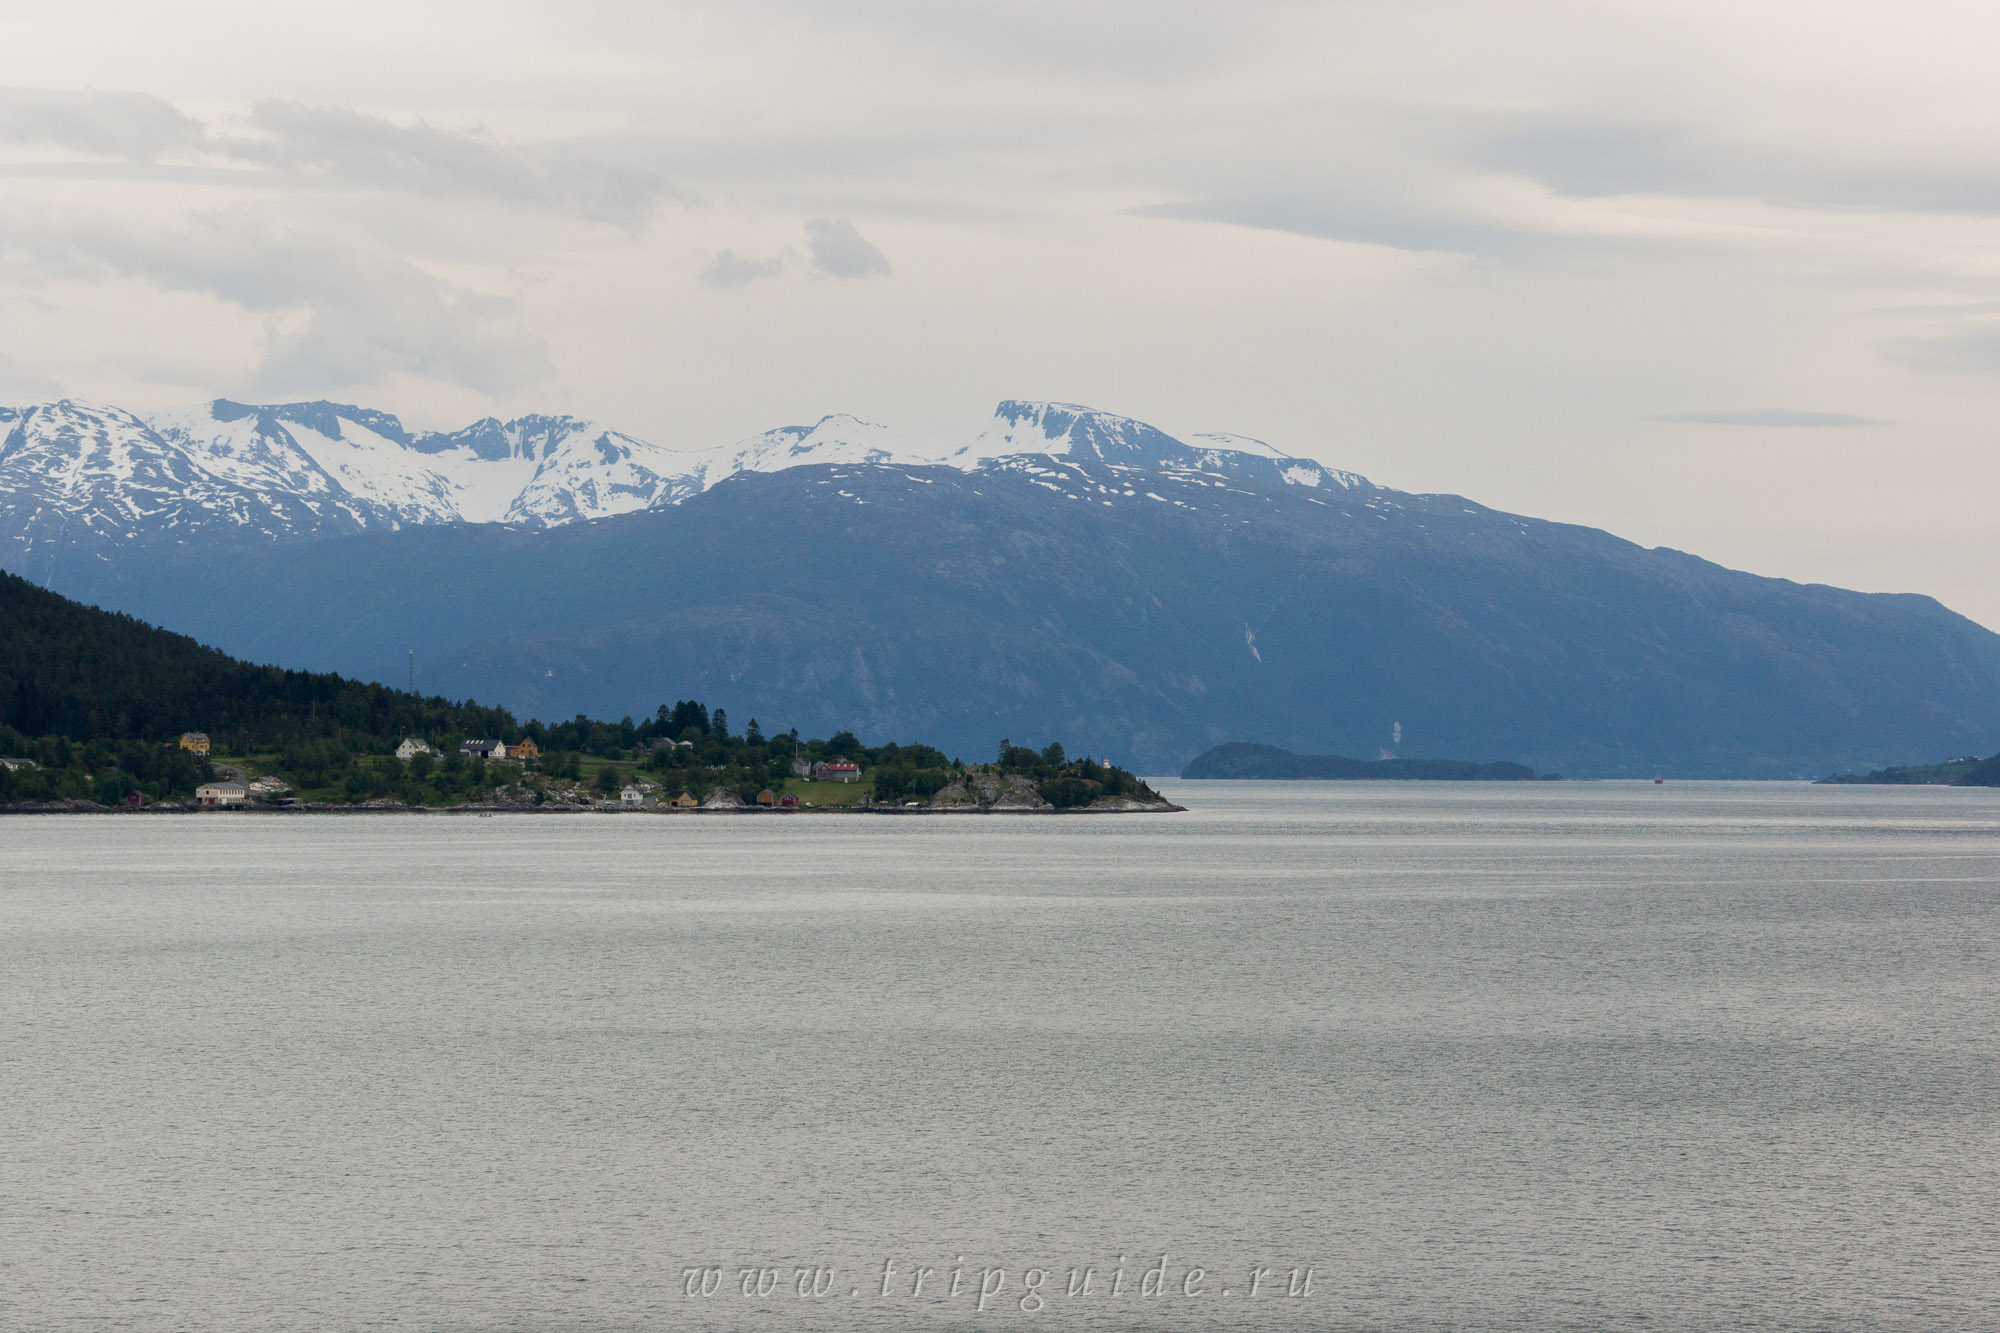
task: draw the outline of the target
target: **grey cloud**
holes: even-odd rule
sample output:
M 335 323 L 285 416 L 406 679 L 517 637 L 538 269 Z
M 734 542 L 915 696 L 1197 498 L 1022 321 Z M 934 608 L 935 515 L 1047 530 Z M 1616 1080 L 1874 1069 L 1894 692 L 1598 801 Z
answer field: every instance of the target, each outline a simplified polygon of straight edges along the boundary
M 273 392 L 367 385 L 399 372 L 498 394 L 547 377 L 552 369 L 547 347 L 516 318 L 511 304 L 458 287 L 398 257 L 362 250 L 239 210 L 193 215 L 165 228 L 108 218 L 0 218 L 0 250 L 49 272 L 82 278 L 134 277 L 169 290 L 202 292 L 273 319 L 255 387 Z
M 1834 178 L 1811 195 L 1801 195 L 1805 202 L 1822 202 L 1836 206 L 1992 216 L 2000 215 L 2000 173 L 1978 172 L 1954 173 L 1898 171 L 1877 171 Z
M 805 225 L 813 270 L 838 278 L 860 278 L 889 274 L 891 270 L 887 259 L 877 247 L 862 237 L 849 218 L 822 218 L 809 220 Z
M 1916 369 L 1931 371 L 1988 373 L 2000 371 L 2000 327 L 1988 326 L 1927 338 L 1906 340 L 1893 344 L 1888 350 L 1891 359 Z
M 310 107 L 294 102 L 264 101 L 255 106 L 252 118 L 262 137 L 238 137 L 217 143 L 228 155 L 281 170 L 324 173 L 353 183 L 433 195 L 483 197 L 577 213 L 592 220 L 635 225 L 662 201 L 680 195 L 659 175 L 605 165 L 564 146 L 524 147 L 500 143 L 481 133 L 460 133 L 419 122 L 407 126 L 379 117 L 341 108 Z
M 261 395 L 294 396 L 323 392 L 329 386 L 373 385 L 394 374 L 405 374 L 501 396 L 548 378 L 554 370 L 546 345 L 514 319 L 511 303 L 470 294 L 433 279 L 412 281 L 412 275 L 398 275 L 395 280 L 314 305 L 301 328 L 272 333 L 252 385 Z
M 207 137 L 203 125 L 160 98 L 138 93 L 88 92 L 0 87 L 0 142 L 22 145 L 55 147 L 95 156 L 149 162 L 169 154 L 199 151 Z
M 1225 7 L 1208 0 L 1095 0 L 1086 6 L 1063 0 L 852 0 L 834 7 L 817 0 L 713 0 L 669 9 L 652 0 L 599 0 L 597 20 L 610 43 L 629 44 L 635 27 L 670 34 L 684 28 L 687 8 L 704 8 L 732 19 L 750 14 L 760 31 L 803 25 L 832 41 L 918 51 L 925 66 L 944 62 L 981 71 L 1005 69 L 1022 78 L 1068 79 L 1083 76 L 1097 85 L 1181 76 L 1224 64 L 1255 43 L 1266 27 L 1264 20 L 1303 8 L 1298 0 L 1239 0 Z
M 1880 425 L 1879 421 L 1863 416 L 1835 412 L 1798 410 L 1781 408 L 1746 408 L 1732 409 L 1695 410 L 1662 416 L 1659 420 L 1676 423 L 1757 427 L 1776 427 L 1837 428 Z
M 1378 245 L 1412 252 L 1521 257 L 1575 250 L 1596 240 L 1587 236 L 1561 238 L 1442 209 L 1399 206 L 1356 198 L 1262 197 L 1217 197 L 1141 207 L 1130 211 L 1139 216 L 1211 222 L 1291 233 L 1315 238 Z
M 1474 135 L 1466 157 L 1481 168 L 1526 176 L 1561 194 L 1583 197 L 1647 194 L 1754 199 L 1807 207 L 2000 215 L 2000 167 L 1974 163 L 1957 170 L 1840 162 L 1768 145 L 1733 141 L 1686 126 L 1543 116 L 1511 119 Z
M 1579 197 L 1599 197 L 1638 193 L 1703 194 L 1737 190 L 1750 183 L 1740 175 L 1747 168 L 1684 128 L 1659 125 L 1608 123 L 1595 121 L 1537 120 L 1495 133 L 1477 143 L 1471 155 L 1477 166 L 1527 176 L 1556 192 Z
M 258 166 L 274 172 L 324 176 L 343 183 L 438 196 L 482 198 L 546 209 L 630 227 L 642 223 L 659 203 L 683 196 L 657 172 L 609 165 L 568 144 L 505 144 L 481 132 L 460 132 L 419 122 L 407 125 L 349 109 L 276 101 L 259 102 L 251 112 L 252 134 L 220 134 L 161 99 L 142 94 L 0 89 L 0 141 L 147 164 L 175 156 Z
M 744 286 L 775 276 L 785 267 L 787 255 L 782 253 L 763 259 L 754 259 L 737 255 L 733 250 L 725 249 L 717 254 L 711 262 L 702 269 L 699 276 L 704 283 L 721 288 L 732 288 Z

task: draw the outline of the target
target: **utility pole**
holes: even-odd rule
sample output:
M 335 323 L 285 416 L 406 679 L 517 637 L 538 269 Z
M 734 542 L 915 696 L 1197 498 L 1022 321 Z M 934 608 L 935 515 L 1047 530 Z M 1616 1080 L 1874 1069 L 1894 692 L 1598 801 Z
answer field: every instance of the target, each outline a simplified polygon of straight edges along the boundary
M 414 648 L 409 649 L 409 685 L 408 692 L 414 695 Z

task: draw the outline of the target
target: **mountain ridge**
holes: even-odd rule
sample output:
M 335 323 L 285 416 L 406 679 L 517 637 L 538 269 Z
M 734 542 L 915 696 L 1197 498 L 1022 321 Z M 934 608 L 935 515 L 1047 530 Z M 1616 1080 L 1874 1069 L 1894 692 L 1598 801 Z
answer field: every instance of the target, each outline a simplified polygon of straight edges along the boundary
M 648 442 L 585 418 L 536 413 L 504 421 L 490 416 L 453 431 L 411 431 L 393 413 L 327 400 L 255 405 L 219 398 L 203 404 L 144 415 L 72 399 L 9 408 L 0 442 L 0 540 L 22 560 L 49 544 L 96 553 L 123 546 L 208 541 L 230 529 L 250 540 L 283 541 L 430 524 L 481 523 L 549 527 L 677 504 L 737 474 L 813 464 L 858 462 L 972 468 L 999 456 L 1033 453 L 1113 461 L 1204 465 L 1312 486 L 1359 479 L 1240 437 L 1209 437 L 1202 445 L 1184 443 L 1143 422 L 1071 404 L 1003 400 L 986 426 L 962 442 L 917 440 L 846 414 L 828 414 L 811 426 L 780 427 L 727 445 L 685 450 Z
M 399 680 L 414 647 L 423 689 L 501 702 L 522 714 L 615 716 L 679 691 L 719 700 L 738 716 L 785 715 L 808 729 L 923 735 L 960 754 L 984 753 L 1000 739 L 1052 737 L 1149 773 L 1175 772 L 1202 750 L 1250 735 L 1300 753 L 1447 754 L 1587 777 L 1811 777 L 1917 754 L 2000 750 L 2000 638 L 1921 595 L 1856 593 L 1735 572 L 1680 552 L 1646 549 L 1598 530 L 1505 514 L 1456 496 L 1409 496 L 1377 487 L 1314 488 L 1205 472 L 1023 454 L 973 469 L 853 463 L 743 473 L 675 506 L 556 527 L 421 526 L 276 547 L 214 579 L 203 551 L 161 552 L 144 561 L 79 563 L 64 591 L 188 631 L 241 657 L 293 661 L 366 679 Z
M 970 755 L 1006 737 L 1064 737 L 1118 763 L 1170 773 L 1213 745 L 1254 737 L 1302 754 L 1445 753 L 1583 776 L 1798 777 L 1877 768 L 1919 755 L 2000 750 L 2000 638 L 1923 596 L 1866 594 L 1763 578 L 1589 528 L 1503 513 L 1454 495 L 1410 495 L 1238 436 L 1174 437 L 1145 423 L 1069 404 L 1005 400 L 982 430 L 938 448 L 842 413 L 706 451 L 670 451 L 569 416 L 486 419 L 454 432 L 410 433 L 392 416 L 336 404 L 245 405 L 223 402 L 160 423 L 72 402 L 12 409 L 0 441 L 0 563 L 54 590 L 197 635 L 239 656 L 395 682 L 415 650 L 430 689 L 503 702 L 521 713 L 613 715 L 686 692 L 823 729 L 928 736 Z

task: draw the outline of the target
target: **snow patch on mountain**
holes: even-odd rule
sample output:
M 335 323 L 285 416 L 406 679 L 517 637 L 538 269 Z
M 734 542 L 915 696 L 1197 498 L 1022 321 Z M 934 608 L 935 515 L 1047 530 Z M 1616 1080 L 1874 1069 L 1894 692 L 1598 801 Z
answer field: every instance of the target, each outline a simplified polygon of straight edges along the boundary
M 749 438 L 720 451 L 708 463 L 705 474 L 711 485 L 739 472 L 768 472 L 801 465 L 844 463 L 921 465 L 942 460 L 883 426 L 843 413 L 823 417 L 815 425 L 783 427 Z
M 1326 468 L 1313 460 L 1292 457 L 1260 440 L 1229 434 L 1200 434 L 1185 442 L 1145 422 L 1074 404 L 1009 400 L 999 404 L 990 423 L 965 444 L 940 456 L 939 460 L 967 470 L 1019 455 L 1041 455 L 1148 468 L 1192 468 L 1251 474 L 1300 486 L 1336 485 L 1348 489 L 1369 484 L 1357 475 Z
M 946 454 L 942 460 L 965 469 L 1017 454 L 1045 454 L 1060 458 L 1073 457 L 1140 466 L 1186 461 L 1189 447 L 1147 423 L 1073 404 L 1008 400 L 999 404 L 990 423 L 966 444 Z
M 919 467 L 945 465 L 967 471 L 1036 458 L 1061 468 L 1084 464 L 1184 472 L 1220 486 L 1227 477 L 1309 487 L 1365 488 L 1367 481 L 1243 436 L 1212 434 L 1180 439 L 1141 421 L 1074 404 L 1006 400 L 982 426 L 956 443 L 914 436 L 839 413 L 708 449 L 671 449 L 568 415 L 529 415 L 508 422 L 489 417 L 454 432 L 411 431 L 393 414 L 331 401 L 254 405 L 219 400 L 143 418 L 117 408 L 74 402 L 0 408 L 0 539 L 20 549 L 59 533 L 89 544 L 236 529 L 274 539 L 454 522 L 552 526 L 676 504 L 736 475 L 818 464 Z
M 241 483 L 165 437 L 138 416 L 114 407 L 66 400 L 27 408 L 16 417 L 0 446 L 0 540 L 22 553 L 48 543 L 93 544 L 166 534 L 183 540 L 217 529 L 240 529 L 275 538 L 309 529 L 355 530 L 360 526 L 351 515 L 317 506 L 310 485 Z
M 539 526 L 606 517 L 679 502 L 703 488 L 698 479 L 699 461 L 685 453 L 631 437 L 590 422 L 562 418 L 548 424 L 535 441 L 542 454 L 533 472 L 498 521 Z M 465 517 L 472 521 L 487 521 L 468 512 Z
M 1245 436 L 1223 433 L 1199 433 L 1191 437 L 1205 452 L 1204 461 L 1227 470 L 1232 465 L 1240 471 L 1244 457 L 1267 460 L 1276 465 L 1280 476 L 1290 484 L 1311 487 L 1327 486 L 1350 490 L 1370 487 L 1367 479 L 1355 473 L 1330 468 L 1313 461 L 1289 456 L 1264 441 Z
M 409 433 L 395 416 L 341 404 L 309 403 L 254 407 L 220 401 L 158 417 L 165 435 L 249 483 L 317 486 L 323 481 L 344 494 L 363 521 L 395 527 L 406 523 L 497 522 L 542 526 L 607 516 L 674 502 L 695 491 L 686 479 L 692 463 L 688 456 L 573 417 L 535 415 L 505 423 L 490 417 L 458 431 Z

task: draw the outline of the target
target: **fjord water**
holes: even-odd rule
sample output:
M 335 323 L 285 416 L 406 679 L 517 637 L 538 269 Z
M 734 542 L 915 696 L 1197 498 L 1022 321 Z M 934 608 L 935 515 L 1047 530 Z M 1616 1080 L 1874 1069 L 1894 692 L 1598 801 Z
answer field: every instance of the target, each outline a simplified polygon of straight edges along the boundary
M 1054 1324 L 1085 1328 L 1642 1329 L 2000 1327 L 2000 795 L 1990 791 L 1712 784 L 1168 784 L 1191 812 L 1170 817 L 41 817 L 0 819 L 0 1326 L 9 1329 L 826 1329 Z M 1040 1314 L 1020 1309 L 1024 1269 L 1054 1269 Z M 725 1269 L 713 1296 L 684 1294 L 690 1265 Z M 748 1266 L 783 1270 L 763 1298 L 737 1290 Z M 1090 1297 L 1063 1294 L 1069 1268 L 1100 1270 Z M 796 1294 L 797 1269 L 832 1269 L 818 1297 Z M 973 1296 L 996 1268 L 1008 1273 L 983 1314 Z M 1137 1294 L 1163 1253 L 1168 1291 Z M 1284 1290 L 1310 1264 L 1310 1295 Z

